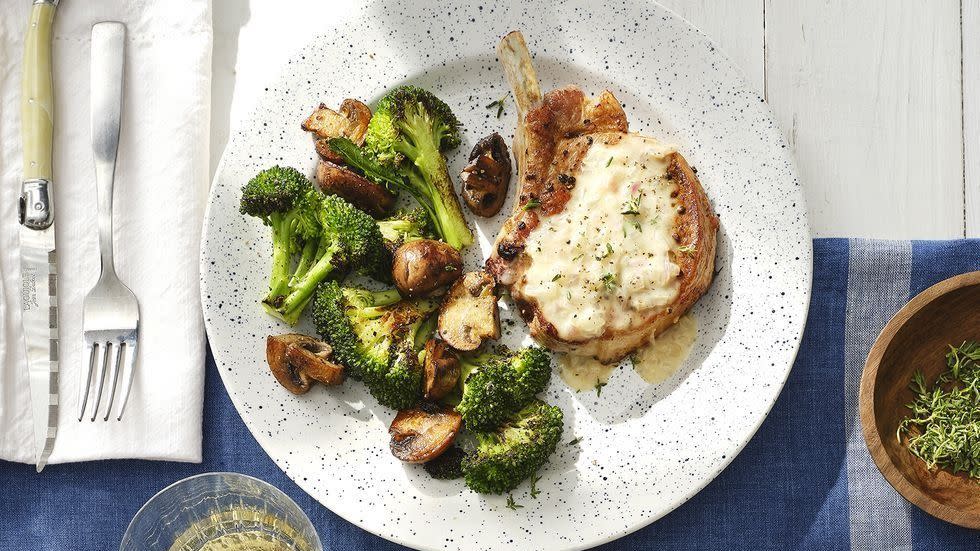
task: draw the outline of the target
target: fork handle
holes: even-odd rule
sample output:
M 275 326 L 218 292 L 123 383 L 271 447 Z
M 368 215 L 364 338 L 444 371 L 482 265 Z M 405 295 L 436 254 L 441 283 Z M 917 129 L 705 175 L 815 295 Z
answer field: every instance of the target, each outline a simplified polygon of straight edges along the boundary
M 98 199 L 98 213 L 100 244 L 103 273 L 114 270 L 113 261 L 112 221 L 113 186 L 119 140 L 123 87 L 125 41 L 125 25 L 117 22 L 101 22 L 92 27 L 91 62 L 91 129 Z

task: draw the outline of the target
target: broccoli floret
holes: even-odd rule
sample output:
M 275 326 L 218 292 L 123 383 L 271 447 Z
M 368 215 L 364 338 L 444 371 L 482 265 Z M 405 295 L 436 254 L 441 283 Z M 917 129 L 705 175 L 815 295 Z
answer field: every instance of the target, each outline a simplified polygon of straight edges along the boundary
M 285 291 L 277 294 L 263 302 L 269 313 L 293 325 L 311 299 L 318 284 L 333 273 L 351 269 L 369 276 L 385 279 L 390 261 L 380 229 L 374 219 L 338 196 L 320 196 L 316 216 L 320 229 L 318 238 L 307 240 L 301 252 L 298 263 Z
M 409 191 L 427 211 L 440 237 L 453 247 L 460 249 L 472 243 L 473 237 L 461 210 L 443 153 L 458 146 L 460 142 L 460 123 L 449 107 L 432 93 L 414 86 L 402 86 L 392 90 L 382 98 L 369 124 L 366 136 L 366 146 L 370 154 L 382 165 L 398 172 L 403 178 L 390 178 L 390 174 L 380 176 L 390 180 L 390 184 Z M 366 173 L 379 177 L 379 169 L 359 167 Z M 368 160 L 360 159 L 360 164 L 370 164 Z
M 467 486 L 476 492 L 499 494 L 513 489 L 540 468 L 554 451 L 561 438 L 563 427 L 563 415 L 560 409 L 538 400 L 534 400 L 512 415 L 495 431 L 475 433 L 477 448 L 463 459 L 462 468 Z
M 393 251 L 406 242 L 422 239 L 430 239 L 434 237 L 432 232 L 429 218 L 424 209 L 419 208 L 411 211 L 398 212 L 388 218 L 378 222 L 382 235 L 389 250 Z
M 476 356 L 459 358 L 461 369 L 460 381 L 462 396 L 455 409 L 462 415 L 466 427 L 471 430 L 490 430 L 499 425 L 501 421 L 533 400 L 535 396 L 545 388 L 551 376 L 550 356 L 544 349 L 531 346 L 512 353 L 504 347 L 495 352 L 485 352 Z
M 464 451 L 456 446 L 452 446 L 441 454 L 423 465 L 427 473 L 434 478 L 446 480 L 460 478 L 463 476 L 462 467 L 462 462 L 466 455 Z
M 425 299 L 414 300 L 402 299 L 394 289 L 378 292 L 355 288 L 342 288 L 336 281 L 330 280 L 320 284 L 313 302 L 312 315 L 317 330 L 331 345 L 336 358 L 348 368 L 352 377 L 363 380 L 371 393 L 381 404 L 394 409 L 403 409 L 413 405 L 421 398 L 422 370 L 418 357 L 421 346 L 434 330 L 430 319 L 439 306 L 436 301 Z
M 264 300 L 269 301 L 286 292 L 291 278 L 291 258 L 309 244 L 314 247 L 320 234 L 320 224 L 317 218 L 320 196 L 306 177 L 297 170 L 289 167 L 274 166 L 259 173 L 243 187 L 240 208 L 242 214 L 257 217 L 272 229 L 273 260 L 269 281 L 269 292 Z

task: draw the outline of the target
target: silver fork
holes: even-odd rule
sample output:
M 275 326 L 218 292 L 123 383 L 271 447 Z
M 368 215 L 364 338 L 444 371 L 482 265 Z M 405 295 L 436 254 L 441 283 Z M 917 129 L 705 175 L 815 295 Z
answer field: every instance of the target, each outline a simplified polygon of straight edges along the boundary
M 88 293 L 83 304 L 83 331 L 89 362 L 85 383 L 80 389 L 79 422 L 84 418 L 92 390 L 96 392 L 90 420 L 94 421 L 98 415 L 104 392 L 104 386 L 110 385 L 108 403 L 103 420 L 108 420 L 114 401 L 121 372 L 125 372 L 122 385 L 122 398 L 116 420 L 121 419 L 128 401 L 135 371 L 138 350 L 139 308 L 136 296 L 120 281 L 115 272 L 113 260 L 112 219 L 113 185 L 119 138 L 123 80 L 125 28 L 121 23 L 105 22 L 94 25 L 92 31 L 91 92 L 91 125 L 99 210 L 98 214 L 101 260 L 101 274 L 97 283 Z M 112 370 L 107 382 L 106 373 L 111 364 Z

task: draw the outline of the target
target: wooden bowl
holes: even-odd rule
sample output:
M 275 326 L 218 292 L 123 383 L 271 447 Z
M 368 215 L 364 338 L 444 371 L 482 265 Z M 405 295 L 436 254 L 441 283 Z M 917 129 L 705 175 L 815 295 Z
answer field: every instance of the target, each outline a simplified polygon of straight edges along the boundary
M 965 340 L 980 339 L 980 271 L 960 275 L 933 285 L 912 299 L 888 322 L 872 347 L 866 362 L 861 381 L 859 406 L 864 435 L 871 455 L 884 477 L 908 501 L 937 518 L 968 528 L 980 528 L 980 483 L 962 475 L 954 475 L 946 471 L 929 471 L 921 460 L 913 456 L 895 436 L 899 423 L 909 412 L 906 405 L 914 399 L 908 385 L 915 370 L 921 369 L 930 383 L 946 368 L 945 354 L 950 344 L 958 345 Z

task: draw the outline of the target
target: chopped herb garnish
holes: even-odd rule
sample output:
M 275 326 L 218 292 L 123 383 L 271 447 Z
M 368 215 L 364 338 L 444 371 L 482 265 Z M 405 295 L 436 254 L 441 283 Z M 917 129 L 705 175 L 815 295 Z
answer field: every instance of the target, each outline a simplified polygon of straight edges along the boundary
M 541 492 L 537 489 L 536 484 L 541 478 L 541 476 L 534 476 L 531 482 L 531 486 L 529 494 L 532 499 L 537 499 L 537 497 Z
M 639 212 L 641 196 L 637 194 L 636 196 L 632 196 L 630 200 L 624 204 L 623 209 L 621 213 L 625 215 L 636 215 L 640 214 L 640 210 Z
M 900 442 L 904 441 L 913 455 L 924 461 L 929 469 L 944 469 L 954 473 L 964 473 L 975 479 L 980 479 L 980 448 L 977 437 L 980 432 L 980 344 L 969 340 L 958 347 L 950 346 L 946 356 L 947 370 L 940 374 L 931 389 L 927 386 L 923 372 L 916 371 L 909 386 L 916 398 L 906 406 L 912 413 L 903 419 L 897 430 L 897 437 Z
M 597 392 L 597 397 L 600 397 L 601 395 L 602 388 L 606 386 L 609 383 L 598 380 L 595 386 L 596 394 Z
M 567 300 L 571 301 L 572 297 L 570 291 L 566 291 L 566 294 Z
M 449 272 L 453 272 L 458 270 L 458 268 L 456 266 L 452 265 L 446 265 L 444 268 L 445 271 Z
M 678 251 L 686 254 L 691 255 L 696 251 L 696 246 L 693 242 L 689 244 L 678 247 Z
M 584 253 L 580 253 L 580 254 L 573 258 L 573 261 L 577 261 L 581 259 L 584 255 Z
M 596 256 L 596 260 L 603 260 L 614 252 L 612 246 L 607 241 L 605 251 L 598 256 Z
M 523 505 L 516 503 L 513 498 L 512 494 L 508 494 L 507 502 L 506 507 L 513 510 L 517 510 L 519 508 L 523 508 Z
M 551 280 L 552 282 L 557 281 L 560 277 L 561 279 L 562 275 L 561 273 L 557 273 Z
M 523 210 L 528 211 L 536 208 L 540 206 L 541 202 L 535 198 L 531 198 L 524 204 Z
M 633 223 L 633 224 L 635 228 L 638 232 L 642 233 L 642 226 L 639 221 Z M 654 223 L 656 223 L 657 219 L 656 217 L 654 220 Z
M 609 167 L 613 161 L 613 157 L 610 157 L 607 162 L 605 166 L 605 167 Z
M 604 288 L 608 291 L 613 291 L 617 287 L 617 283 L 615 275 L 611 273 L 607 273 L 602 276 L 602 280 Z
M 576 437 L 576 438 L 568 442 L 567 446 L 575 446 L 579 444 L 582 440 L 582 438 L 580 437 Z
M 505 102 L 510 92 L 503 94 L 503 96 L 497 100 L 486 105 L 486 108 L 489 109 L 496 107 L 497 109 L 496 117 L 499 119 L 502 115 L 504 111 L 505 107 Z

